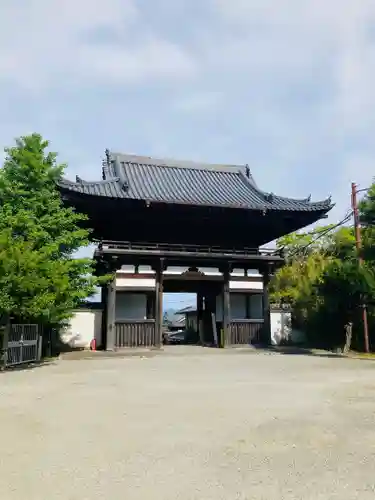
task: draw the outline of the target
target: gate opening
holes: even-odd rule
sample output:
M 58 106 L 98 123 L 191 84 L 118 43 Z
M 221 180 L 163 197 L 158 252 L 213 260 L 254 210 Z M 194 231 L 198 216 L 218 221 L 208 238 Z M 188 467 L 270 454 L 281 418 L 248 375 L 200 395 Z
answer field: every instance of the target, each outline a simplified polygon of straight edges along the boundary
M 163 294 L 163 343 L 170 345 L 178 345 L 199 344 L 199 334 L 197 318 L 197 293 L 188 293 L 170 292 Z

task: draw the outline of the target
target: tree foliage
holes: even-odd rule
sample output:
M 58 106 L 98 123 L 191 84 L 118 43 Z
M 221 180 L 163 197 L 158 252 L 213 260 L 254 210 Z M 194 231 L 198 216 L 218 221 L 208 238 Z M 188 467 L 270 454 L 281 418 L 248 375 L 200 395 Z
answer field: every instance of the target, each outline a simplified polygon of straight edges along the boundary
M 300 234 L 295 233 L 282 238 L 276 244 L 286 252 L 286 265 L 277 272 L 271 283 L 271 298 L 277 302 L 286 302 L 292 305 L 296 324 L 305 330 L 311 343 L 320 347 L 339 347 L 345 339 L 345 328 L 350 322 L 355 325 L 357 343 L 356 347 L 361 347 L 362 343 L 358 341 L 362 326 L 360 318 L 362 303 L 375 304 L 375 256 L 373 252 L 375 237 L 373 225 L 375 214 L 375 189 L 373 185 L 369 193 L 360 205 L 361 218 L 365 223 L 363 234 L 363 255 L 365 259 L 363 265 L 359 265 L 353 227 L 330 225 Z M 371 307 L 370 306 L 370 323 L 374 321 Z
M 48 144 L 38 133 L 16 139 L 15 146 L 5 149 L 6 155 L 3 167 L 0 171 L 0 311 L 4 314 L 11 314 L 23 320 L 56 324 L 70 316 L 72 309 L 94 292 L 98 281 L 93 275 L 93 263 L 92 259 L 72 257 L 76 251 L 89 244 L 89 232 L 80 226 L 84 216 L 75 212 L 70 208 L 64 207 L 57 186 L 57 182 L 63 174 L 66 165 L 56 163 L 57 154 L 47 151 Z

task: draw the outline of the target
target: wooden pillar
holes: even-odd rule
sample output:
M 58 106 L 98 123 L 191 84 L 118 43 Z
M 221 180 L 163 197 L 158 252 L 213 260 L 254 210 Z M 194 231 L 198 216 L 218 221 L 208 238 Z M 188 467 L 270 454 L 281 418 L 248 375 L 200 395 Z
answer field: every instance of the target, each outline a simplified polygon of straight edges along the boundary
M 270 279 L 269 271 L 268 267 L 262 272 L 263 276 L 263 321 L 264 319 L 263 328 L 263 342 L 267 345 L 271 345 L 271 326 L 270 311 L 269 292 L 268 288 Z
M 200 344 L 204 346 L 204 337 L 203 316 L 203 295 L 200 291 L 197 294 L 197 325 L 199 337 Z
M 230 275 L 230 271 L 229 266 L 226 266 L 223 273 L 224 278 L 223 289 L 223 337 L 221 340 L 221 347 L 226 347 L 230 345 L 231 341 L 230 337 L 231 335 L 231 325 L 230 302 L 230 291 L 229 287 Z
M 115 325 L 116 311 L 116 275 L 113 279 L 107 286 L 107 292 L 106 315 L 106 350 L 110 351 L 114 351 L 116 347 L 116 329 Z
M 155 342 L 157 347 L 161 347 L 163 343 L 162 335 L 163 333 L 163 277 L 164 263 L 162 258 L 156 267 L 155 282 L 156 280 L 155 295 Z

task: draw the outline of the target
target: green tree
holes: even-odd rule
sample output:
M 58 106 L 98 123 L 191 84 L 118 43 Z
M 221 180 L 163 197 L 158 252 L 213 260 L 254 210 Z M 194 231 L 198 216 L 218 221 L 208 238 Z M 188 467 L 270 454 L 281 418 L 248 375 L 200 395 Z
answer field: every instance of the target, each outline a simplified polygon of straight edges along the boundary
M 48 143 L 37 133 L 17 139 L 15 146 L 5 149 L 6 155 L 3 167 L 0 171 L 0 311 L 4 314 L 12 314 L 21 320 L 57 324 L 68 318 L 75 307 L 94 292 L 99 280 L 93 276 L 93 260 L 86 258 L 74 258 L 74 253 L 79 249 L 88 245 L 89 232 L 80 226 L 85 217 L 64 206 L 57 187 L 58 180 L 62 177 L 66 165 L 56 163 L 57 154 L 47 151 Z
M 321 347 L 348 347 L 347 343 L 351 341 L 351 336 L 346 335 L 348 325 L 354 323 L 358 331 L 361 324 L 359 312 L 362 301 L 371 302 L 375 296 L 375 282 L 372 261 L 367 261 L 360 267 L 358 263 L 353 227 L 338 227 L 331 225 L 300 234 L 292 234 L 279 240 L 278 245 L 286 250 L 286 265 L 277 272 L 271 283 L 271 295 L 276 302 L 285 301 L 292 305 L 296 324 L 304 329 L 313 345 Z M 367 230 L 366 247 L 371 244 L 371 226 Z
M 362 240 L 363 248 L 361 254 L 369 265 L 375 266 L 375 183 L 370 186 L 370 188 L 366 194 L 360 203 L 359 203 L 360 219 L 362 227 Z
M 331 242 L 328 231 L 330 230 L 331 226 L 322 227 L 306 233 L 293 233 L 277 240 L 277 246 L 284 249 L 286 257 L 286 265 L 279 270 L 274 277 L 271 283 L 271 289 L 272 297 L 275 302 L 287 302 L 292 305 L 301 309 L 303 303 L 308 307 L 314 298 L 314 287 L 322 274 L 324 269 L 328 265 L 331 251 Z

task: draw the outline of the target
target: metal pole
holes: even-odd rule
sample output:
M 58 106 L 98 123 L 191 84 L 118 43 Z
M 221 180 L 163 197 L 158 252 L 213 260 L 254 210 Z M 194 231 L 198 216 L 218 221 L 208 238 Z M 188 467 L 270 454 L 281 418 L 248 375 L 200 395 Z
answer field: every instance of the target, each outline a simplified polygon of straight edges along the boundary
M 357 185 L 353 182 L 351 186 L 352 195 L 351 196 L 352 205 L 354 222 L 355 238 L 356 246 L 358 254 L 358 259 L 359 265 L 363 265 L 363 259 L 361 253 L 362 244 L 361 239 L 361 230 L 359 220 L 359 215 L 357 197 Z M 365 352 L 368 353 L 370 352 L 369 345 L 368 324 L 367 311 L 367 306 L 363 301 L 362 306 L 363 332 Z

